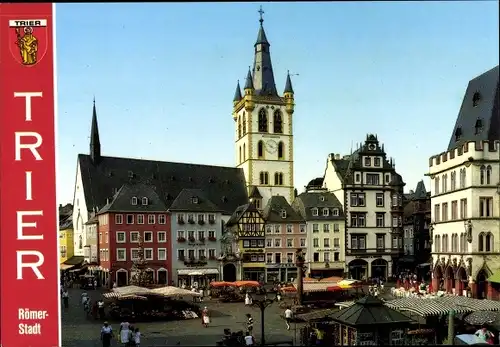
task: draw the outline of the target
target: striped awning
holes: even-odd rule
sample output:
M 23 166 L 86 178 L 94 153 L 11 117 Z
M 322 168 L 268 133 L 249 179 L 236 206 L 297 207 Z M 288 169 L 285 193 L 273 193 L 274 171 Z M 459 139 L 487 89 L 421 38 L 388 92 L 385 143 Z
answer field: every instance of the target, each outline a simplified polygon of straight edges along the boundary
M 489 300 L 481 300 L 460 296 L 444 296 L 445 297 L 409 298 L 402 298 L 386 302 L 386 305 L 391 308 L 401 311 L 406 311 L 414 313 L 423 317 L 445 315 L 453 310 L 458 314 L 479 311 L 500 311 L 500 302 Z
M 107 293 L 103 294 L 104 298 L 109 299 L 129 300 L 147 300 L 147 297 L 142 296 L 138 295 L 128 294 L 130 295 L 121 295 L 117 293 L 113 292 L 109 293 Z
M 328 287 L 332 286 L 332 283 L 328 282 L 304 282 L 303 285 L 303 292 L 322 292 L 327 291 Z M 294 283 L 293 285 L 296 289 L 298 285 Z

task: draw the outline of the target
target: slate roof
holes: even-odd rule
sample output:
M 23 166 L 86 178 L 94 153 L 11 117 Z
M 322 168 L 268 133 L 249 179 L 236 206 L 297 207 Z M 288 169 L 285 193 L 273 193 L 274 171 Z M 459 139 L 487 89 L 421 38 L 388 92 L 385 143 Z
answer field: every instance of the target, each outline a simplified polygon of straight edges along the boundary
M 261 199 L 263 198 L 257 186 L 252 186 L 250 191 L 249 198 Z
M 294 92 L 292 84 L 291 79 L 289 72 L 288 71 L 285 86 L 284 93 L 294 93 Z
M 413 197 L 413 199 L 417 199 L 419 200 L 423 199 L 427 199 L 427 193 L 424 182 L 423 180 L 422 180 L 418 182 Z
M 292 208 L 296 210 L 305 220 L 343 220 L 345 219 L 341 203 L 332 192 L 325 191 L 306 192 L 299 194 L 292 203 Z M 312 216 L 312 208 L 318 208 L 319 210 L 318 216 Z M 328 216 L 323 216 L 322 211 L 323 208 L 328 208 L 330 212 Z M 339 216 L 334 216 L 332 212 L 335 208 L 339 210 Z
M 328 316 L 335 321 L 353 327 L 365 325 L 380 325 L 410 323 L 414 321 L 400 312 L 386 306 L 382 300 L 372 296 L 366 296 L 347 308 L 342 309 Z
M 272 196 L 269 200 L 263 211 L 263 216 L 266 222 L 280 223 L 291 222 L 299 223 L 304 222 L 304 218 L 295 210 L 292 207 L 283 196 Z M 282 213 L 283 209 L 286 213 L 286 218 L 282 218 Z
M 270 49 L 270 44 L 266 36 L 262 21 L 261 23 L 257 40 L 254 46 L 255 50 L 254 63 L 252 72 L 253 78 L 253 86 L 255 89 L 255 94 L 263 96 L 273 96 L 278 97 L 277 89 L 275 84 L 274 73 L 271 60 Z
M 174 201 L 169 208 L 170 211 L 181 211 L 204 212 L 223 212 L 218 206 L 209 200 L 201 189 L 183 189 Z
M 72 215 L 61 216 L 60 214 L 59 221 L 59 228 L 60 230 L 71 229 L 73 228 L 73 219 Z
M 237 84 L 233 100 L 233 102 L 240 102 L 238 101 L 242 100 L 241 88 L 240 87 L 239 81 L 238 80 Z
M 167 210 L 167 207 L 156 192 L 154 186 L 141 183 L 125 183 L 118 191 L 99 212 L 99 214 L 110 212 L 162 212 Z M 133 197 L 137 198 L 137 203 L 133 206 L 132 201 Z M 142 200 L 143 198 L 147 198 L 147 204 L 143 205 Z
M 460 110 L 448 146 L 448 152 L 452 149 L 460 146 L 467 142 L 474 141 L 491 141 L 500 140 L 500 90 L 499 65 L 471 80 L 468 84 Z
M 79 154 L 78 159 L 82 177 L 86 204 L 89 211 L 102 209 L 123 185 L 130 183 L 142 183 L 153 188 L 168 209 L 175 199 L 183 189 L 202 189 L 211 202 L 217 205 L 226 214 L 230 214 L 239 206 L 248 202 L 248 198 L 243 170 L 236 168 L 183 163 L 165 162 L 149 160 L 103 156 L 95 165 L 89 155 Z
M 322 188 L 323 186 L 324 181 L 324 177 L 318 177 L 316 178 L 311 180 L 306 186 L 306 191 L 311 189 L 315 189 Z

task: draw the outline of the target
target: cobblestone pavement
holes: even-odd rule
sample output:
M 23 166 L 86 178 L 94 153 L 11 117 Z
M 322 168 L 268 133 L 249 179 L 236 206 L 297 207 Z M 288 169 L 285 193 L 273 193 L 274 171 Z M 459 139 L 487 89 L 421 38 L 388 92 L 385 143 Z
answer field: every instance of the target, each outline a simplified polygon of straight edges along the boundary
M 199 319 L 165 322 L 141 323 L 137 324 L 144 336 L 141 342 L 141 347 L 179 346 L 208 345 L 213 345 L 222 338 L 224 328 L 228 328 L 234 331 L 245 330 L 246 322 L 245 313 L 251 313 L 254 318 L 254 335 L 258 341 L 261 335 L 260 312 L 258 308 L 245 307 L 243 303 L 220 303 L 212 301 L 202 303 L 211 311 L 212 323 L 209 328 L 203 328 Z M 96 347 L 101 346 L 99 338 L 102 322 L 87 318 L 80 303 L 82 290 L 76 289 L 70 289 L 69 309 L 62 309 L 62 338 L 64 347 Z M 265 334 L 267 342 L 298 339 L 298 329 L 296 334 L 293 324 L 291 330 L 287 331 L 284 321 L 280 316 L 283 312 L 276 303 L 267 308 L 265 312 Z M 93 300 L 97 299 L 102 295 L 100 291 L 89 290 L 89 294 Z M 118 326 L 115 322 L 112 326 L 117 332 Z M 114 341 L 112 346 L 119 346 L 118 342 Z

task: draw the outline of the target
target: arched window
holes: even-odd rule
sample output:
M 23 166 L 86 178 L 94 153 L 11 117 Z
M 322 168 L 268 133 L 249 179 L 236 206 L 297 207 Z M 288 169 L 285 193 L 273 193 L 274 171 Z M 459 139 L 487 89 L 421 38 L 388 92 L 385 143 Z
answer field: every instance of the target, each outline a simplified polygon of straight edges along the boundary
M 283 133 L 283 124 L 281 112 L 280 110 L 276 110 L 274 113 L 273 122 L 273 132 L 276 133 Z
M 268 172 L 260 172 L 259 179 L 261 185 L 265 185 L 269 184 L 269 177 Z
M 488 232 L 486 235 L 485 240 L 485 250 L 486 252 L 490 252 L 493 251 L 493 237 L 492 233 Z
M 246 127 L 246 116 L 245 112 L 243 112 L 242 121 L 242 132 L 244 136 L 247 132 Z
M 242 134 L 242 130 L 241 119 L 242 118 L 238 117 L 238 138 L 241 138 Z
M 486 168 L 484 165 L 480 167 L 480 184 L 483 185 L 485 184 Z
M 246 145 L 244 142 L 243 147 L 243 161 L 246 161 Z
M 448 235 L 443 235 L 442 238 L 442 245 L 441 252 L 447 252 L 448 246 Z
M 436 176 L 435 179 L 435 191 L 434 193 L 435 195 L 439 194 L 440 190 L 440 178 Z
M 456 189 L 456 171 L 452 171 L 454 172 L 451 172 L 450 177 L 450 183 L 451 187 L 450 188 L 452 191 Z
M 284 184 L 283 181 L 284 178 L 283 173 L 278 173 L 277 171 L 274 176 L 274 185 L 277 185 L 282 186 Z
M 463 170 L 462 173 L 462 181 L 461 188 L 465 188 L 466 184 L 466 170 L 465 168 L 461 169 Z
M 284 159 L 284 143 L 280 141 L 278 144 L 278 159 Z
M 440 235 L 436 235 L 435 238 L 435 252 L 440 252 L 441 248 L 441 239 Z
M 259 132 L 268 132 L 268 119 L 266 110 L 263 108 L 262 107 L 259 111 L 258 120 L 258 128 Z
M 242 149 L 240 145 L 239 148 L 239 163 L 242 163 Z
M 264 144 L 262 140 L 259 140 L 258 143 L 257 148 L 258 152 L 257 155 L 258 153 L 258 158 L 263 158 L 264 156 Z
M 447 174 L 444 174 L 442 178 L 442 193 L 446 193 L 447 191 L 447 181 L 448 177 Z
M 483 252 L 484 250 L 484 242 L 485 240 L 484 233 L 480 233 L 478 237 L 478 250 L 479 252 Z
M 460 237 L 459 252 L 465 252 L 464 242 L 465 240 L 465 235 L 466 234 L 462 233 L 461 232 Z
M 486 169 L 486 184 L 491 184 L 492 168 L 489 164 Z

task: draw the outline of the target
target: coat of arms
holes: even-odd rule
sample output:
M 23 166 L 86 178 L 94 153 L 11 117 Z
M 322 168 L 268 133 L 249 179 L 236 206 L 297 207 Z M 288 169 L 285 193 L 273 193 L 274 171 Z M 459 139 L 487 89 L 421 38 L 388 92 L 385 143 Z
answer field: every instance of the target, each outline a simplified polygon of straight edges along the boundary
M 12 42 L 11 47 L 11 51 L 14 57 L 17 61 L 26 66 L 32 66 L 38 63 L 42 59 L 46 52 L 47 48 L 47 20 L 41 19 L 24 19 L 20 20 L 9 20 L 9 25 L 11 29 L 10 37 Z

